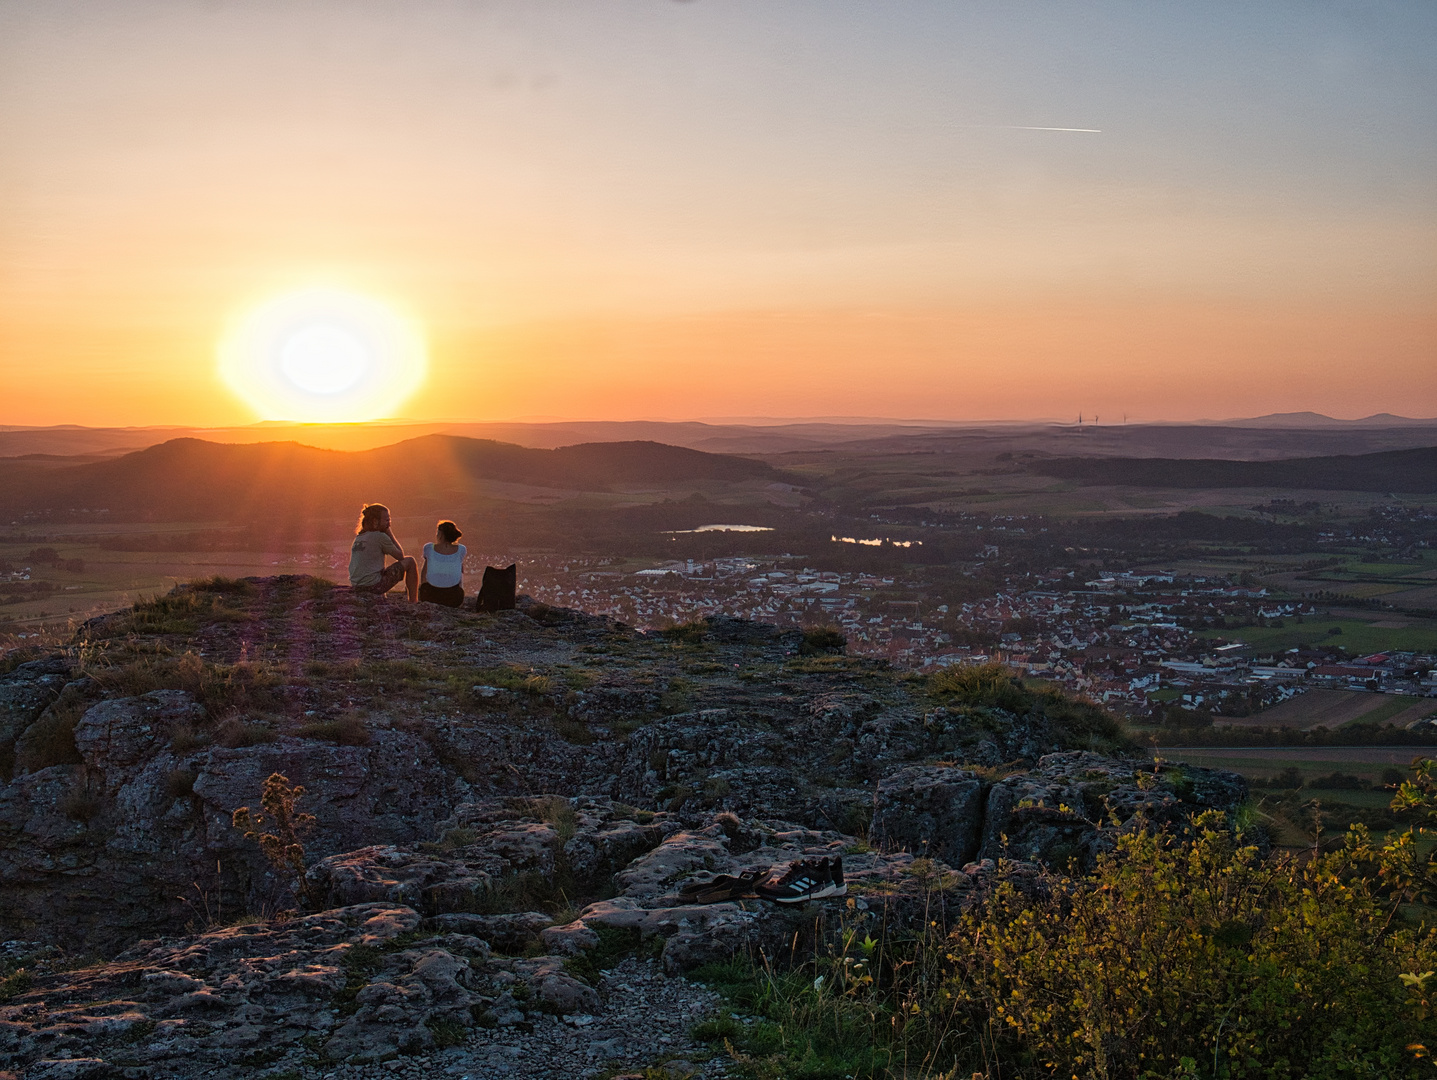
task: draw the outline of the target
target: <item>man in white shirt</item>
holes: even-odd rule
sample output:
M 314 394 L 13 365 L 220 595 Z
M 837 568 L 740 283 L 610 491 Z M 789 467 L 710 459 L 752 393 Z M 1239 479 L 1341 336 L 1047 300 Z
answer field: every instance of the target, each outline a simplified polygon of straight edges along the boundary
M 353 591 L 382 595 L 390 591 L 402 579 L 405 583 L 409 601 L 417 603 L 419 583 L 418 567 L 415 559 L 406 555 L 392 533 L 390 512 L 386 506 L 377 503 L 364 506 L 351 550 L 349 574 Z M 392 556 L 396 561 L 385 566 L 385 556 Z

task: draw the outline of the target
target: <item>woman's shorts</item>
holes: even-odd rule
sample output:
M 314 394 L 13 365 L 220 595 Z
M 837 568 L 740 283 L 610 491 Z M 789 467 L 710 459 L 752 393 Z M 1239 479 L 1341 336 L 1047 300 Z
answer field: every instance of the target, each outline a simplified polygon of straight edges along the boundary
M 379 580 L 372 585 L 352 586 L 353 592 L 384 594 L 388 592 L 404 579 L 405 573 L 405 568 L 402 562 L 397 561 L 390 564 L 381 572 Z
M 437 587 L 425 582 L 420 585 L 419 594 L 420 601 L 458 608 L 463 604 L 465 594 L 461 585 L 457 585 L 449 587 Z

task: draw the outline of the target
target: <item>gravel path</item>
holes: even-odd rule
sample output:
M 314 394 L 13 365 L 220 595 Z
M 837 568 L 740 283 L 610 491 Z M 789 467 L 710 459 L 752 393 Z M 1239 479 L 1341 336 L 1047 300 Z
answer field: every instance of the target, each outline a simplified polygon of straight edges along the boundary
M 699 1050 L 688 1034 L 694 1024 L 718 1011 L 721 1000 L 715 992 L 684 979 L 664 977 L 656 961 L 628 958 L 603 974 L 599 990 L 606 1007 L 600 1015 L 559 1018 L 545 1014 L 537 1019 L 530 1034 L 514 1028 L 476 1029 L 465 1044 L 423 1056 L 398 1059 L 379 1065 L 303 1069 L 305 1080 L 378 1080 L 397 1077 L 454 1078 L 458 1080 L 494 1080 L 513 1077 L 528 1080 L 574 1080 L 668 1064 L 671 1077 L 707 1080 L 728 1076 L 725 1058 L 695 1066 L 690 1058 Z

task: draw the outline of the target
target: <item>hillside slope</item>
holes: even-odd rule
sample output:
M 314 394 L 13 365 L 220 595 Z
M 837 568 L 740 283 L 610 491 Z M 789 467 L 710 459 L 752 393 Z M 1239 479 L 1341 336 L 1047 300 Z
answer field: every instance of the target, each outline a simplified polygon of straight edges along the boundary
M 1437 492 L 1437 446 L 1365 454 L 1261 461 L 1151 458 L 1058 458 L 1033 462 L 1027 467 L 1036 474 L 1076 480 L 1083 484 L 1183 488 L 1277 487 L 1301 490 L 1345 490 L 1428 494 Z
M 182 437 L 110 460 L 70 467 L 13 459 L 0 474 L 0 512 L 105 509 L 113 519 L 170 520 L 249 520 L 269 514 L 312 517 L 352 511 L 359 502 L 387 497 L 430 505 L 472 495 L 478 485 L 489 481 L 582 491 L 607 491 L 617 487 L 708 481 L 742 481 L 781 476 L 766 463 L 650 442 L 590 443 L 548 450 L 446 435 L 431 435 L 367 451 L 349 452 L 318 449 L 293 442 L 223 444 Z

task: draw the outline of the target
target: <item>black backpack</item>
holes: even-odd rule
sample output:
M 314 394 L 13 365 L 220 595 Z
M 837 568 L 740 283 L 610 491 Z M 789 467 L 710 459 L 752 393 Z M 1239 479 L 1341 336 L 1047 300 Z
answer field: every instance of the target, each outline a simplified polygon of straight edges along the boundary
M 481 587 L 476 598 L 475 607 L 476 612 L 492 612 L 515 608 L 517 575 L 516 568 L 517 564 L 512 564 L 505 568 L 485 567 Z

